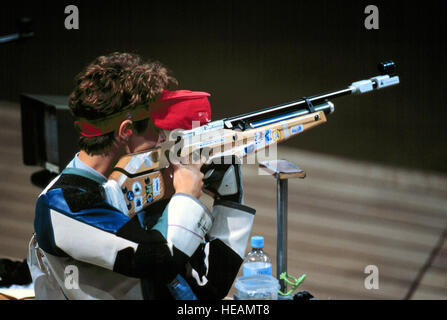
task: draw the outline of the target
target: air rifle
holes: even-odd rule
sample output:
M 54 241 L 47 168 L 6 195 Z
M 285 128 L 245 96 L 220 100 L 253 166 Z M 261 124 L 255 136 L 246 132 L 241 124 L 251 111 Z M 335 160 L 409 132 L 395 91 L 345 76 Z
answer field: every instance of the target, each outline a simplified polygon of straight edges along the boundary
M 176 130 L 170 133 L 170 139 L 175 141 L 169 152 L 170 161 L 175 157 L 178 162 L 197 161 L 203 155 L 207 160 L 204 167 L 211 163 L 217 163 L 222 159 L 240 159 L 288 139 L 327 121 L 327 116 L 335 111 L 334 105 L 330 100 L 343 96 L 353 94 L 357 95 L 399 84 L 399 77 L 394 75 L 395 65 L 391 60 L 377 65 L 381 74 L 370 79 L 354 82 L 347 88 L 313 96 L 237 116 L 221 119 L 190 130 Z M 165 165 L 161 167 L 162 147 L 140 153 L 127 155 L 120 159 L 109 177 L 110 181 L 120 188 L 123 194 L 126 205 L 122 210 L 127 210 L 130 216 L 134 215 L 156 201 L 172 196 L 173 191 Z

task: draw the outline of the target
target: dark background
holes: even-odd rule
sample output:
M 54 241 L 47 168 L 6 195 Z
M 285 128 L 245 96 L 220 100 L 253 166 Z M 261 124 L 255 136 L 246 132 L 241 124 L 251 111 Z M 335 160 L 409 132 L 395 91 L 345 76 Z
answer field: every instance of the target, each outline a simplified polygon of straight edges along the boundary
M 293 100 L 305 96 L 343 88 L 355 81 L 377 75 L 377 62 L 394 59 L 401 82 L 399 86 L 359 96 L 351 96 L 335 99 L 336 113 L 330 116 L 328 123 L 287 142 L 289 146 L 364 160 L 430 171 L 447 172 L 447 131 L 444 123 L 447 111 L 445 107 L 446 43 L 443 33 L 445 11 L 441 1 L 427 1 L 416 4 L 410 1 L 227 1 L 37 1 L 3 1 L 0 13 L 0 36 L 16 32 L 15 20 L 25 15 L 33 19 L 35 37 L 19 42 L 0 45 L 0 100 L 19 101 L 19 93 L 68 95 L 72 89 L 74 76 L 95 57 L 115 51 L 128 51 L 162 62 L 170 68 L 180 83 L 179 89 L 210 91 L 214 120 Z M 78 5 L 80 16 L 80 30 L 66 30 L 64 7 L 71 4 Z M 364 27 L 365 7 L 374 3 L 379 9 L 379 30 L 368 30 Z

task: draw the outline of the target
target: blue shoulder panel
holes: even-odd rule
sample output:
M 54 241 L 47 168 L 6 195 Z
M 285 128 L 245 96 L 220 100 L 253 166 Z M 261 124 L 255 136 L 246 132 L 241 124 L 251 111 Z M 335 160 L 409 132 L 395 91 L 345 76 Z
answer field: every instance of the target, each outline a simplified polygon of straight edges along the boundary
M 68 256 L 55 245 L 54 235 L 47 196 L 44 194 L 39 197 L 36 205 L 34 223 L 34 227 L 38 244 L 44 251 L 50 254 L 57 256 Z
M 131 219 L 121 211 L 103 208 L 93 208 L 72 212 L 67 204 L 62 192 L 62 188 L 50 189 L 46 194 L 49 208 L 53 209 L 71 218 L 102 230 L 116 234 L 121 227 Z

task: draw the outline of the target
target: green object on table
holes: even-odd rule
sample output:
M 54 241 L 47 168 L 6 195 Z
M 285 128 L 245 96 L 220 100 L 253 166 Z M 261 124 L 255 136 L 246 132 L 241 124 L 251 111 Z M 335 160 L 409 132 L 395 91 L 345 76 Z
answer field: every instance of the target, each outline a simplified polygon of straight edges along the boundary
M 284 272 L 280 274 L 280 279 L 291 285 L 292 287 L 290 290 L 285 293 L 284 293 L 280 290 L 278 290 L 278 293 L 283 296 L 287 296 L 293 293 L 298 287 L 305 279 L 306 278 L 306 274 L 304 274 L 298 278 L 298 279 L 294 277 L 287 274 L 287 272 Z

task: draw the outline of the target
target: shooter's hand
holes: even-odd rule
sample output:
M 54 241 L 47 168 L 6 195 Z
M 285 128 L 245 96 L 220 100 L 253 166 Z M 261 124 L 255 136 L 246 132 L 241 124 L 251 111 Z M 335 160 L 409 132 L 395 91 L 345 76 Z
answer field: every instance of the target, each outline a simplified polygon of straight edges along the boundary
M 176 193 L 182 193 L 190 195 L 198 199 L 201 196 L 202 192 L 204 174 L 200 170 L 204 162 L 188 164 L 183 164 L 178 161 L 169 161 L 173 169 L 173 185 Z

